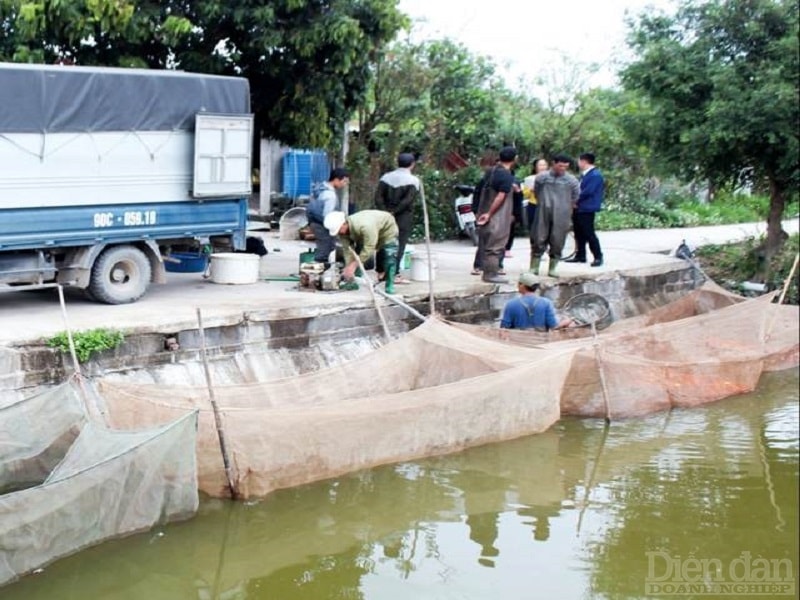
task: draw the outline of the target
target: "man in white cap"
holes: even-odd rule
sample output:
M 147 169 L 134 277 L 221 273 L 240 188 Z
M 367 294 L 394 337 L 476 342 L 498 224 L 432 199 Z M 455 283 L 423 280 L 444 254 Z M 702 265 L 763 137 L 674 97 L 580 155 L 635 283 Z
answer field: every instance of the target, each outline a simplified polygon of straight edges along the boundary
M 518 289 L 520 296 L 507 302 L 503 310 L 500 327 L 506 329 L 530 329 L 545 330 L 558 329 L 569 326 L 572 322 L 569 318 L 559 319 L 556 315 L 555 309 L 551 300 L 537 294 L 540 286 L 535 275 L 529 272 L 523 272 L 520 276 L 518 282 Z
M 344 250 L 346 265 L 341 276 L 350 281 L 355 275 L 358 264 L 357 255 L 365 266 L 375 253 L 375 269 L 380 279 L 385 279 L 385 291 L 389 294 L 394 294 L 394 279 L 397 270 L 398 228 L 394 218 L 390 213 L 379 210 L 363 210 L 347 217 L 342 211 L 333 211 L 324 218 L 324 225 L 330 235 L 338 238 Z

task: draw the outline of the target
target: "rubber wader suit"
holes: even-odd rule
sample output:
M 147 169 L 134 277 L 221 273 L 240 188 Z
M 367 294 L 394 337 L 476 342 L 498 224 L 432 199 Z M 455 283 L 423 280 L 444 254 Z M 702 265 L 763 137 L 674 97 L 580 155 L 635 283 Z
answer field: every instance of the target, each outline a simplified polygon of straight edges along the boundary
M 505 252 L 505 248 L 513 218 L 513 194 L 509 192 L 500 208 L 496 211 L 487 224 L 480 226 L 478 230 L 481 245 L 484 252 L 482 260 L 483 280 L 487 281 L 498 277 L 501 260 Z M 487 175 L 481 194 L 478 211 L 478 216 L 488 212 L 498 192 L 491 185 L 496 170 L 504 168 L 496 165 Z
M 580 188 L 578 180 L 569 173 L 556 177 L 551 170 L 537 176 L 534 185 L 534 194 L 537 199 L 538 208 L 530 236 L 531 246 L 531 260 L 530 269 L 534 274 L 538 274 L 541 258 L 549 248 L 550 261 L 548 275 L 555 276 L 556 267 L 561 257 L 566 237 L 571 225 L 573 206 L 578 199 Z

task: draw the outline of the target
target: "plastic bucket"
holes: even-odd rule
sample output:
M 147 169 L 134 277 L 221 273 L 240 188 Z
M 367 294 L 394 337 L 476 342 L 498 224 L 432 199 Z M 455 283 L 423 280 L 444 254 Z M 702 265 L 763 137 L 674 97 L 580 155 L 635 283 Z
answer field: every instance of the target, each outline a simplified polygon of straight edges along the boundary
M 308 221 L 305 207 L 294 207 L 285 212 L 281 217 L 279 221 L 279 232 L 281 240 L 294 240 L 299 239 L 299 231 L 308 224 Z
M 215 253 L 210 255 L 210 278 L 213 283 L 224 284 L 251 284 L 257 282 L 259 273 L 260 257 L 254 254 L 244 253 Z
M 415 281 L 429 281 L 429 273 L 427 252 L 420 254 L 413 254 L 411 257 L 411 279 Z M 437 265 L 436 256 L 432 254 L 431 276 L 432 274 L 431 280 L 435 280 L 436 276 L 436 271 Z

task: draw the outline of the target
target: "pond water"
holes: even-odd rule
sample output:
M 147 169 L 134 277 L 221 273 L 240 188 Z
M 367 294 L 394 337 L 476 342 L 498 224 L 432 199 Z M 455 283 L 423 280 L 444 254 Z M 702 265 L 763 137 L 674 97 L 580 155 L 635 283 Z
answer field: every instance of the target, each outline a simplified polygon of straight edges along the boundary
M 451 455 L 368 470 L 354 475 L 278 492 L 261 501 L 242 503 L 204 499 L 197 518 L 86 550 L 0 590 L 2 600 L 77 599 L 179 600 L 184 599 L 362 599 L 366 600 L 640 598 L 683 592 L 683 597 L 738 597 L 759 591 L 770 597 L 796 597 L 798 570 L 798 369 L 765 376 L 757 392 L 704 407 L 618 422 L 606 429 L 602 420 L 565 419 L 543 434 Z

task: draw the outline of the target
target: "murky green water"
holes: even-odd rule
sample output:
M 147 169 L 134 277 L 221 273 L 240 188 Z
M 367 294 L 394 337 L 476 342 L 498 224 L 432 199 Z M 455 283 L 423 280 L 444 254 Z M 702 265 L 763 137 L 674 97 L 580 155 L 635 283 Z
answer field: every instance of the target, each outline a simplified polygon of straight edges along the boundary
M 207 500 L 194 520 L 84 551 L 0 591 L 3 600 L 136 599 L 420 599 L 635 598 L 659 591 L 676 578 L 700 587 L 677 589 L 695 596 L 724 584 L 713 597 L 740 597 L 757 589 L 729 585 L 772 585 L 773 574 L 779 581 L 768 597 L 781 597 L 798 573 L 798 370 L 765 377 L 757 394 L 726 400 L 713 406 L 613 424 L 607 431 L 598 420 L 565 420 L 545 434 L 449 456 L 382 468 L 275 494 L 263 501 L 244 504 Z

